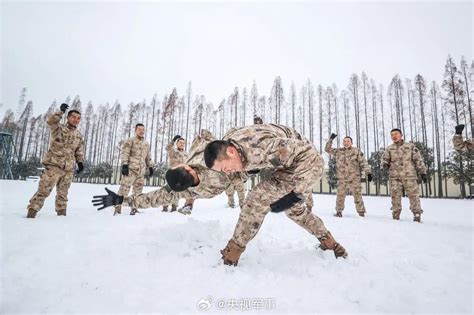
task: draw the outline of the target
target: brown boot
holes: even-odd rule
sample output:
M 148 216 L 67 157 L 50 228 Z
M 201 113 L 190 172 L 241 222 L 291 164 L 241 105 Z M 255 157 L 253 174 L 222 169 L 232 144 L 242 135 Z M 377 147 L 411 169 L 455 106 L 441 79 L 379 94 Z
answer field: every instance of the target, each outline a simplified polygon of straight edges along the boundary
M 66 210 L 57 210 L 57 215 L 60 216 L 66 216 Z
M 37 213 L 37 211 L 32 209 L 28 209 L 28 212 L 26 218 L 35 218 Z
M 176 205 L 172 205 L 170 213 L 171 212 L 175 212 L 177 210 L 177 206 Z
M 342 257 L 346 259 L 348 255 L 346 251 L 343 246 L 336 242 L 332 235 L 328 230 L 326 234 L 319 238 L 318 239 L 321 243 L 320 247 L 323 251 L 328 249 L 333 250 L 336 258 Z
M 415 213 L 414 216 L 414 222 L 418 222 L 421 223 L 421 214 L 419 213 Z
M 336 217 L 342 217 L 342 212 L 338 211 L 333 215 Z
M 168 206 L 163 206 L 162 212 L 168 212 Z
M 400 216 L 401 210 L 394 210 L 396 211 L 392 211 L 392 218 L 395 220 L 400 220 Z
M 242 247 L 236 243 L 231 239 L 223 250 L 220 251 L 225 265 L 228 265 L 237 266 L 239 258 L 244 251 L 246 247 Z

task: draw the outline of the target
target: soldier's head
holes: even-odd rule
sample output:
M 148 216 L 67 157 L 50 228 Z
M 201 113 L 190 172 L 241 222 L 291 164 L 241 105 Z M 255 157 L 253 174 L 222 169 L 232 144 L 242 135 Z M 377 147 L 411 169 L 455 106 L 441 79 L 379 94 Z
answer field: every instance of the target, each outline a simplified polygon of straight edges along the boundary
M 72 126 L 77 127 L 77 126 L 80 122 L 81 118 L 81 113 L 78 111 L 73 109 L 68 112 L 67 119 L 67 123 Z
M 239 153 L 236 147 L 228 141 L 221 140 L 217 140 L 209 143 L 206 147 L 204 152 L 204 156 L 205 162 L 207 167 L 217 171 L 224 172 L 227 174 L 243 171 L 243 164 Z
M 343 146 L 346 148 L 351 148 L 353 143 L 352 138 L 350 136 L 346 136 L 345 138 L 344 136 L 343 142 Z
M 254 124 L 263 124 L 263 121 L 261 117 L 255 116 L 254 117 Z
M 145 128 L 143 124 L 141 123 L 137 123 L 135 127 L 135 132 L 136 136 L 141 137 L 139 138 L 143 138 L 145 133 Z
M 400 129 L 396 128 L 393 128 L 390 133 L 392 141 L 395 143 L 397 143 L 401 141 L 402 139 L 402 131 Z
M 195 170 L 191 167 L 183 164 L 184 165 L 179 165 L 167 171 L 165 176 L 168 186 L 174 191 L 178 192 L 186 190 L 190 187 L 195 186 L 199 183 L 199 179 L 198 175 Z
M 176 146 L 178 150 L 183 151 L 185 147 L 185 140 L 184 138 L 180 138 L 176 140 Z

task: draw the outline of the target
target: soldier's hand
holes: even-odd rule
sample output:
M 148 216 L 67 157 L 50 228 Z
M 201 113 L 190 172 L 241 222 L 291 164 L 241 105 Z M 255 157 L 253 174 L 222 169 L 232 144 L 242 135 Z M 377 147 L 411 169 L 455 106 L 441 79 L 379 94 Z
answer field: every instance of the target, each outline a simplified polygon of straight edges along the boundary
M 64 103 L 63 102 L 60 106 L 60 110 L 64 113 L 65 113 L 69 106 L 68 104 Z
M 423 183 L 427 183 L 428 177 L 427 179 L 427 174 L 422 174 L 421 176 Z
M 367 174 L 367 181 L 370 182 L 373 180 L 372 174 Z
M 129 169 L 128 165 L 122 165 L 121 174 L 125 176 L 128 176 L 129 174 Z
M 337 136 L 338 135 L 333 133 L 330 135 L 330 139 L 332 140 L 336 138 Z
M 461 135 L 464 129 L 465 125 L 464 124 L 460 124 L 456 126 L 455 129 L 455 133 Z
M 181 136 L 179 135 L 175 135 L 173 139 L 173 142 L 177 142 L 175 141 L 181 138 Z
M 92 202 L 94 206 L 99 206 L 98 211 L 110 206 L 119 205 L 123 203 L 124 197 L 117 194 L 107 188 L 105 188 L 107 195 L 101 195 L 93 196 Z
M 149 176 L 152 176 L 154 172 L 153 167 L 149 167 Z
M 82 162 L 78 162 L 77 164 L 78 168 L 76 172 L 76 174 L 80 174 L 84 169 L 84 166 Z

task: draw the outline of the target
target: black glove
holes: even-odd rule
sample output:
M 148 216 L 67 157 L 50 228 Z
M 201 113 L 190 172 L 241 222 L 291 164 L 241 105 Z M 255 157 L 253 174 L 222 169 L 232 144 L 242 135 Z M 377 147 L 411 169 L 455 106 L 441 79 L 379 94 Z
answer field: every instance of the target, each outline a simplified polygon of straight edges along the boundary
M 423 183 L 427 183 L 427 181 L 428 179 L 426 174 L 422 174 L 421 176 Z
M 373 180 L 372 174 L 367 174 L 367 181 L 370 182 Z
M 64 113 L 65 113 L 69 106 L 68 104 L 64 103 L 63 102 L 60 106 L 60 110 Z
M 125 176 L 128 176 L 129 174 L 129 170 L 128 165 L 122 165 L 121 174 Z
M 464 124 L 460 124 L 456 126 L 455 129 L 455 134 L 461 135 L 465 126 Z
M 175 135 L 173 139 L 173 142 L 177 142 L 175 141 L 181 138 L 181 136 L 179 135 Z
M 336 138 L 337 136 L 338 135 L 333 133 L 330 135 L 330 139 L 332 140 Z
M 293 206 L 297 203 L 302 201 L 303 197 L 299 194 L 297 194 L 293 191 L 292 191 L 275 202 L 270 205 L 271 211 L 272 212 L 281 212 L 287 210 Z
M 82 162 L 78 162 L 77 164 L 78 168 L 76 172 L 76 174 L 78 174 L 82 172 L 84 168 L 84 166 Z
M 390 166 L 391 165 L 385 164 L 384 163 L 383 168 L 386 172 L 387 171 L 389 170 Z
M 98 211 L 110 206 L 119 205 L 123 203 L 124 197 L 117 194 L 107 188 L 105 188 L 107 195 L 103 195 L 93 196 L 92 202 L 94 206 L 103 206 L 97 209 Z
M 153 172 L 153 167 L 149 167 L 149 176 L 152 176 L 154 171 Z

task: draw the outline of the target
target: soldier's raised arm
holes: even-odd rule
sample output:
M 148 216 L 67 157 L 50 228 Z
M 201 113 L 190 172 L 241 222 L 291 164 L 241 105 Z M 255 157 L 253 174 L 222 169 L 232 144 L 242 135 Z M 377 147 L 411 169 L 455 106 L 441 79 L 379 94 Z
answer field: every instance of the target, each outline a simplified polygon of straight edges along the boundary
M 54 113 L 47 119 L 47 123 L 50 129 L 50 130 L 54 131 L 56 129 L 60 126 L 60 122 L 62 118 L 64 113 L 65 113 L 69 106 L 65 103 L 64 103 L 60 105 L 60 110 Z
M 334 137 L 335 139 L 337 135 L 333 133 L 327 141 L 325 145 L 325 152 L 327 152 L 329 154 L 333 155 L 335 154 L 337 150 L 333 148 L 332 149 L 332 144 Z

